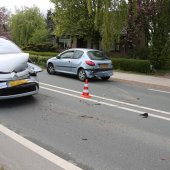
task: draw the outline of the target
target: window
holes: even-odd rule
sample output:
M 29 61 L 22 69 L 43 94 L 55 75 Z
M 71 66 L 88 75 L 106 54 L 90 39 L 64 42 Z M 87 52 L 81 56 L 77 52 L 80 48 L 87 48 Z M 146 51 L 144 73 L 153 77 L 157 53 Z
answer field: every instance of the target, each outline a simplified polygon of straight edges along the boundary
M 73 59 L 77 59 L 81 58 L 81 56 L 85 53 L 82 51 L 78 50 L 77 49 L 74 53 Z
M 105 60 L 109 58 L 103 53 L 105 52 L 99 51 L 88 51 L 88 53 L 87 53 L 90 59 L 95 60 Z
M 69 52 L 65 52 L 65 53 L 60 55 L 59 58 L 62 59 L 69 59 L 73 57 L 74 51 L 67 51 Z

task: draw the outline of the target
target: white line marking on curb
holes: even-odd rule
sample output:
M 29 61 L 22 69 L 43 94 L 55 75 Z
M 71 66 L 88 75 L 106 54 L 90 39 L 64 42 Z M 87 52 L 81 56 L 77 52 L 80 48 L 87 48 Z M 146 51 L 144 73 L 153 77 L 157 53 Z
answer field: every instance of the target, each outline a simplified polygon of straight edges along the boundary
M 166 91 L 159 90 L 155 89 L 149 89 L 147 90 L 158 92 L 170 94 L 170 92 Z
M 96 100 L 88 98 L 83 98 L 80 96 L 75 95 L 60 91 L 44 87 L 41 86 L 41 88 L 47 90 L 55 92 L 62 94 L 63 94 L 77 98 L 86 100 L 101 104 L 116 108 L 128 111 L 137 113 L 141 114 L 145 113 L 143 111 L 139 111 L 137 110 L 124 107 L 112 104 L 111 104 L 104 102 L 100 101 L 102 102 L 100 102 Z M 170 118 L 165 117 L 152 114 L 149 114 L 149 116 L 161 119 L 170 121 Z
M 32 151 L 36 153 L 42 157 L 53 163 L 58 166 L 64 169 L 65 170 L 84 170 L 59 157 L 50 152 L 35 144 L 21 136 L 12 131 L 4 126 L 0 124 L 0 132 L 1 132 L 11 138 L 27 148 Z
M 124 104 L 125 105 L 134 107 L 147 110 L 156 112 L 161 113 L 168 115 L 170 115 L 170 112 L 168 112 L 160 110 L 155 109 L 142 106 L 141 106 L 134 104 L 123 102 L 116 100 L 111 99 L 98 96 L 94 95 L 91 95 L 91 96 L 101 99 L 109 101 L 114 102 L 121 104 Z M 59 89 L 68 91 L 76 93 L 81 94 L 81 92 L 76 91 L 60 87 L 51 85 L 50 84 L 40 83 L 40 84 L 55 88 L 58 88 Z

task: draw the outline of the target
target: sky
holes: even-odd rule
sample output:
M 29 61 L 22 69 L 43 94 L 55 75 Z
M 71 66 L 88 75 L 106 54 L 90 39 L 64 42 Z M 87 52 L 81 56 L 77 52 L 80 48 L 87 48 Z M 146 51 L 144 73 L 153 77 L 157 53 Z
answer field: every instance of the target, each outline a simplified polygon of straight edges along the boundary
M 12 12 L 10 13 L 14 13 L 15 12 L 15 8 L 20 8 L 25 6 L 26 7 L 33 7 L 31 6 L 35 5 L 40 8 L 40 9 L 42 13 L 46 13 L 48 9 L 53 8 L 54 8 L 53 2 L 52 4 L 50 1 L 51 0 L 0 0 L 0 7 L 5 7 L 10 11 Z

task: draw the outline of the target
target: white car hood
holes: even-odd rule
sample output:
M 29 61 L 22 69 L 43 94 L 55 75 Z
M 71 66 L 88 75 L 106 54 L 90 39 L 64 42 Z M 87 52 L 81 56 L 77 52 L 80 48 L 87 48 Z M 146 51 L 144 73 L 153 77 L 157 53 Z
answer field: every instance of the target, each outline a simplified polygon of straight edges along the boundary
M 29 56 L 29 54 L 27 53 L 18 53 L 14 54 L 0 54 L 0 72 L 5 73 L 9 73 L 13 72 L 16 68 L 22 67 L 27 64 Z

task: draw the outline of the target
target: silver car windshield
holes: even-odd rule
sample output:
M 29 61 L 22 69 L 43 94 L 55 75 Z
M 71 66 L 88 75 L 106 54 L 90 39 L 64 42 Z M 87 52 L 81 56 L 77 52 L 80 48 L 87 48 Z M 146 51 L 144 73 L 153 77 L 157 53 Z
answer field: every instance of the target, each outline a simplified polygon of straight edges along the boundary
M 2 38 L 0 38 L 0 54 L 8 54 L 17 53 L 21 53 L 22 52 L 20 48 L 12 42 L 9 40 Z
M 105 60 L 109 58 L 103 53 L 105 52 L 99 51 L 88 51 L 87 53 L 90 59 L 93 60 Z

